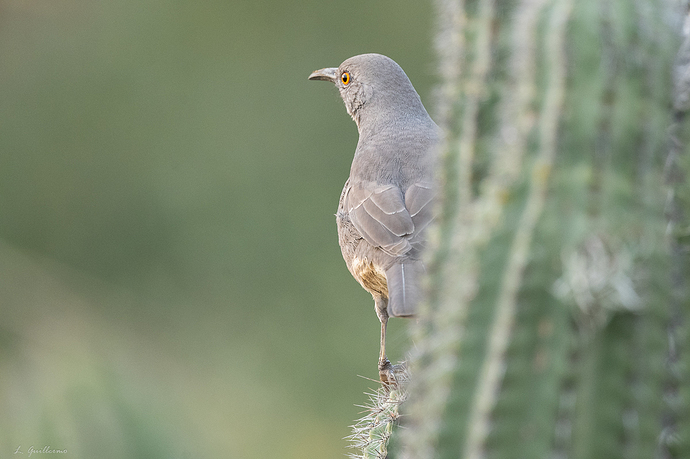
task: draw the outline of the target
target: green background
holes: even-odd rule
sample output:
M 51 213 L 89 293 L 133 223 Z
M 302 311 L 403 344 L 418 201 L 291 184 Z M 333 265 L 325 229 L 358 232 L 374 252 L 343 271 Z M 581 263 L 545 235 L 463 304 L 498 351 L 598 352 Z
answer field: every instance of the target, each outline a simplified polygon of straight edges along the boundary
M 388 54 L 404 68 L 429 109 L 434 78 L 431 5 L 416 1 L 314 1 L 0 0 L 0 458 L 30 447 L 67 450 L 68 458 L 170 457 L 289 458 L 341 457 L 348 452 L 344 438 L 375 383 L 357 376 L 376 378 L 379 326 L 370 296 L 351 278 L 340 255 L 333 216 L 357 140 L 356 128 L 331 84 L 306 80 L 310 72 L 367 51 Z M 388 356 L 399 360 L 408 345 L 404 320 L 392 320 Z

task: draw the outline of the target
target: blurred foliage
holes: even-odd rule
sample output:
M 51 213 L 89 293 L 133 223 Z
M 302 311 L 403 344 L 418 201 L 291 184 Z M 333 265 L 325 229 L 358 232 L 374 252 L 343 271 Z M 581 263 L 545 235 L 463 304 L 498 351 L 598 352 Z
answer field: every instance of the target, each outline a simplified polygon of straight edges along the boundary
M 115 0 L 103 3 L 78 0 L 0 0 L 0 409 L 0 457 L 30 446 L 67 449 L 69 458 L 170 457 L 333 457 L 346 452 L 347 425 L 358 415 L 356 404 L 369 383 L 355 375 L 376 376 L 378 325 L 371 300 L 348 275 L 338 249 L 333 215 L 358 136 L 333 88 L 307 82 L 308 73 L 363 52 L 383 52 L 401 63 L 426 102 L 433 79 L 430 54 L 430 6 L 424 2 L 316 2 Z M 391 358 L 399 359 L 405 346 L 404 321 L 391 322 Z

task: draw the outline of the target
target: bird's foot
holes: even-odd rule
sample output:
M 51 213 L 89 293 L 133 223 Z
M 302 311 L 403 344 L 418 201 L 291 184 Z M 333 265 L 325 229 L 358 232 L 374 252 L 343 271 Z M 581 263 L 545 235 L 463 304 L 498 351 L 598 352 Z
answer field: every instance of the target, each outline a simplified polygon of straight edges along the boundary
M 395 374 L 395 366 L 387 359 L 378 362 L 380 363 L 378 364 L 380 380 L 386 387 L 393 386 L 397 386 L 397 380 Z

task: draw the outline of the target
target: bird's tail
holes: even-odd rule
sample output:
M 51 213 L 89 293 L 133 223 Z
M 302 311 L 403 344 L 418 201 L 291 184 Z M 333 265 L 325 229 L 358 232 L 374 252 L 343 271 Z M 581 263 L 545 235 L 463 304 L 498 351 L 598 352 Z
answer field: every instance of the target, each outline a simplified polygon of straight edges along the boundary
M 394 317 L 405 317 L 414 315 L 417 311 L 417 306 L 421 299 L 422 294 L 421 281 L 422 276 L 425 272 L 425 268 L 421 261 L 404 263 L 397 263 L 390 267 L 386 272 L 389 296 L 388 308 L 387 308 L 389 316 Z

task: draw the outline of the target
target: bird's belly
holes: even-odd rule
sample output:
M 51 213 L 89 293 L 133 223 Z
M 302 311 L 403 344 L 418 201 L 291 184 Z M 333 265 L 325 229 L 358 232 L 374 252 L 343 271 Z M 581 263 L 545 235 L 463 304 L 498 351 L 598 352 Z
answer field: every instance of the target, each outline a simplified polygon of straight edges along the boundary
M 370 293 L 382 296 L 386 298 L 388 297 L 388 288 L 385 273 L 383 269 L 367 259 L 362 259 L 356 257 L 352 259 L 351 266 L 351 271 L 356 280 Z
M 385 263 L 381 263 L 386 256 L 377 248 L 373 247 L 366 242 L 352 224 L 347 213 L 342 208 L 342 199 L 341 204 L 336 215 L 339 243 L 343 257 L 350 272 L 365 290 L 375 296 L 388 297 L 388 290 L 385 272 Z

